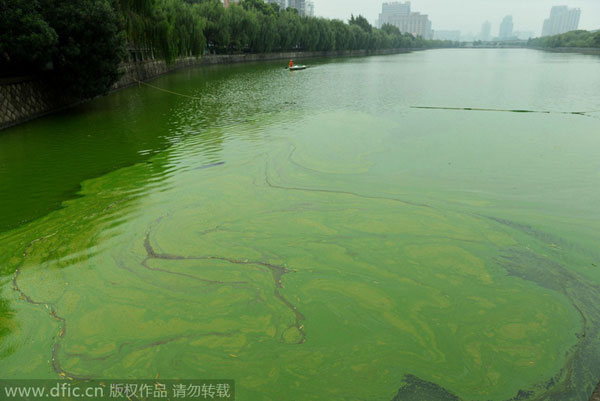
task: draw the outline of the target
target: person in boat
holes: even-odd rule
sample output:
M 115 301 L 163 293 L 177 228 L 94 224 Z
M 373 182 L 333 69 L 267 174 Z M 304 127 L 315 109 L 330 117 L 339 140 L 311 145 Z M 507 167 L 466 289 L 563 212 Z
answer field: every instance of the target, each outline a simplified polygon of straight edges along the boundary
M 294 65 L 294 63 L 292 59 L 290 59 L 289 64 L 289 68 L 292 68 Z

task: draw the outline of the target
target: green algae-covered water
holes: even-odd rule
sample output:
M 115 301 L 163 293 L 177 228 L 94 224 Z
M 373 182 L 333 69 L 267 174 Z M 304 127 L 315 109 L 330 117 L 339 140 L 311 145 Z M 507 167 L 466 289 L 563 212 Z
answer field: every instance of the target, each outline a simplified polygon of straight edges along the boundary
M 278 63 L 213 67 L 176 73 L 153 81 L 152 85 L 187 97 L 145 86 L 126 89 L 68 111 L 0 132 L 0 378 L 20 378 L 166 378 L 235 379 L 238 400 L 382 400 L 587 400 L 600 379 L 600 115 L 600 65 L 600 57 L 521 50 L 436 50 L 395 56 L 313 61 L 305 72 L 289 73 Z M 458 110 L 464 108 L 493 109 L 498 111 Z

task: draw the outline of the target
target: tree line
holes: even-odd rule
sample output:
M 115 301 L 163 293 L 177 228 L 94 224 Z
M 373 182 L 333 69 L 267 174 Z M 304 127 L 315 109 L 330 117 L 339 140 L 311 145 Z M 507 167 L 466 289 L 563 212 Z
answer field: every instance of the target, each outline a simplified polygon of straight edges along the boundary
M 401 32 L 395 26 L 385 25 L 380 29 L 374 27 L 362 16 L 353 17 L 347 22 L 299 15 L 295 9 L 280 10 L 277 5 L 266 3 L 262 0 L 243 0 L 224 9 L 220 0 L 3 0 L 4 8 L 0 14 L 0 75 L 29 74 L 43 75 L 48 81 L 61 86 L 68 93 L 82 97 L 89 97 L 106 92 L 117 79 L 120 62 L 129 59 L 128 50 L 134 49 L 135 57 L 162 59 L 169 63 L 179 57 L 200 56 L 207 54 L 262 53 L 278 51 L 320 51 L 373 50 L 395 48 L 452 47 L 455 43 L 442 41 L 430 41 Z
M 161 51 L 158 56 L 168 61 L 180 56 L 199 55 L 205 50 L 214 54 L 249 53 L 261 53 L 277 51 L 317 51 L 370 50 L 390 48 L 414 48 L 452 46 L 451 42 L 427 41 L 409 34 L 402 34 L 395 26 L 387 25 L 381 29 L 373 28 L 363 16 L 352 17 L 349 22 L 312 17 L 301 17 L 293 7 L 282 11 L 278 5 L 266 3 L 262 0 L 243 0 L 224 9 L 220 0 L 120 0 L 125 18 L 128 37 L 133 44 Z
M 528 46 L 540 48 L 600 48 L 600 31 L 592 32 L 581 30 L 577 30 L 558 35 L 536 38 L 528 40 Z

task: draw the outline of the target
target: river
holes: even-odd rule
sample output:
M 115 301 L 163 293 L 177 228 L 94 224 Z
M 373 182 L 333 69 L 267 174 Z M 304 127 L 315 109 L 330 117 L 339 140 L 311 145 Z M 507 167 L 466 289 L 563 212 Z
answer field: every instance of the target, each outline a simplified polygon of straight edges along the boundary
M 66 111 L 0 132 L 0 378 L 234 378 L 239 400 L 513 400 L 588 400 L 600 377 L 600 57 L 516 49 L 496 50 L 448 49 L 376 57 L 310 60 L 308 70 L 290 73 L 281 62 L 210 67 L 176 72 L 141 86 L 125 89 Z

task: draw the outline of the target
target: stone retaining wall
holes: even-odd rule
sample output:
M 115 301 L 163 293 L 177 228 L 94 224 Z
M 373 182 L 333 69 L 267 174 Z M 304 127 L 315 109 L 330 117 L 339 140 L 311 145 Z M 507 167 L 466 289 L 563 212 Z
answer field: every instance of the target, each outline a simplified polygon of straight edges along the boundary
M 54 91 L 41 80 L 30 77 L 17 77 L 19 78 L 5 79 L 0 80 L 0 129 L 23 122 L 78 103 L 77 99 L 68 98 L 61 94 Z

